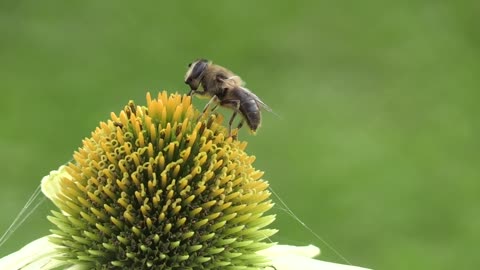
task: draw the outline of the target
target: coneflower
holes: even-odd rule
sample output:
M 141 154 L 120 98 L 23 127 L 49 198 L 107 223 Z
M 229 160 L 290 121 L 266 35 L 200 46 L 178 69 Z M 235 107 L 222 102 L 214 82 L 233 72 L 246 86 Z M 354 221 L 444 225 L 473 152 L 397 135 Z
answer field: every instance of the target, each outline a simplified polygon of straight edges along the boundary
M 41 181 L 42 192 L 59 208 L 47 217 L 55 226 L 50 235 L 34 241 L 19 251 L 0 260 L 0 269 L 269 269 L 353 269 L 354 267 L 326 263 L 308 258 L 319 254 L 318 248 L 311 246 L 302 248 L 276 245 L 268 240 L 277 230 L 266 228 L 276 217 L 265 213 L 273 206 L 268 188 L 268 182 L 262 179 L 263 173 L 252 166 L 255 158 L 245 152 L 246 143 L 228 137 L 220 115 L 202 115 L 192 106 L 190 96 L 161 92 L 155 100 L 147 93 L 147 106 L 138 106 L 131 100 L 118 115 L 112 113 L 110 120 L 101 123 L 73 156 L 73 161 L 52 172 Z

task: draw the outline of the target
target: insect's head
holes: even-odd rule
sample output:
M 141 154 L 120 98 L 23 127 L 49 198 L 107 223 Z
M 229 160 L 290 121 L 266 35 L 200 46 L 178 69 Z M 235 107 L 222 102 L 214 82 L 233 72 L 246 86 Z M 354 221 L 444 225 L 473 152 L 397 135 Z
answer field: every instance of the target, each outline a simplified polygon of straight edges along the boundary
M 200 85 L 200 83 L 210 63 L 211 62 L 205 59 L 199 59 L 188 65 L 188 70 L 186 74 L 185 75 L 185 84 L 189 85 L 191 89 L 191 93 L 196 90 L 197 90 Z

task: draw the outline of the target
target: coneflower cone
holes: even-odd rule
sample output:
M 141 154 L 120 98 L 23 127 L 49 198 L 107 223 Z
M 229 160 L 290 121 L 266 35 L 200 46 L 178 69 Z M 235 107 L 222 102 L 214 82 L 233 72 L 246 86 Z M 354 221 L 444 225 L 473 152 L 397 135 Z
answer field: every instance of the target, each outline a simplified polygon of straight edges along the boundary
M 265 214 L 273 205 L 269 198 L 268 183 L 261 179 L 263 172 L 257 170 L 251 165 L 255 158 L 245 153 L 246 143 L 235 140 L 228 136 L 220 115 L 206 114 L 197 121 L 200 114 L 191 104 L 190 96 L 161 92 L 155 100 L 147 93 L 147 106 L 137 106 L 131 100 L 118 115 L 112 113 L 110 120 L 101 123 L 74 155 L 73 161 L 66 165 L 58 183 L 54 184 L 55 193 L 50 198 L 61 211 L 53 211 L 49 219 L 56 226 L 49 240 L 58 246 L 59 259 L 74 265 L 83 265 L 87 268 L 105 269 L 257 269 L 271 265 L 269 260 L 256 252 L 271 246 L 266 239 L 277 231 L 264 228 L 274 220 L 274 216 Z

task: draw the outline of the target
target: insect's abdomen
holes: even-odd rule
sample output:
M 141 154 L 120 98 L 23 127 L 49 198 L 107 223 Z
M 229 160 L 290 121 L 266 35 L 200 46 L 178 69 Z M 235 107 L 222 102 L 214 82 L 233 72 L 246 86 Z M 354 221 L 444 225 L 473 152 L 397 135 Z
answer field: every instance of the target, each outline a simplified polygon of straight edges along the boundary
M 258 105 L 254 99 L 247 99 L 241 103 L 240 110 L 247 124 L 252 131 L 256 131 L 260 125 L 261 121 L 261 118 L 260 109 Z

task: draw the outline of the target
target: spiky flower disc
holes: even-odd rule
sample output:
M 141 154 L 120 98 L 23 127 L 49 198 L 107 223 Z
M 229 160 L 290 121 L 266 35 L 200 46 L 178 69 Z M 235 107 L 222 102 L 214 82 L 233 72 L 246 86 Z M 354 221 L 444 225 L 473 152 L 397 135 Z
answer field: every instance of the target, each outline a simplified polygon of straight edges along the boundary
M 147 107 L 137 106 L 131 101 L 118 116 L 112 113 L 111 119 L 99 126 L 74 155 L 74 161 L 66 165 L 66 173 L 56 187 L 58 191 L 52 199 L 61 212 L 53 212 L 49 218 L 57 227 L 50 240 L 58 245 L 64 255 L 60 258 L 70 263 L 98 269 L 118 268 L 133 269 L 255 269 L 269 265 L 269 261 L 256 252 L 271 245 L 262 241 L 276 231 L 264 228 L 273 221 L 274 216 L 263 214 L 273 206 L 269 198 L 268 183 L 260 179 L 263 173 L 252 168 L 253 156 L 248 156 L 244 151 L 246 144 L 226 136 L 226 130 L 221 124 L 221 116 L 210 115 L 197 122 L 199 113 L 192 107 L 190 97 L 176 94 L 168 96 L 166 92 L 161 92 L 156 100 L 147 95 Z

